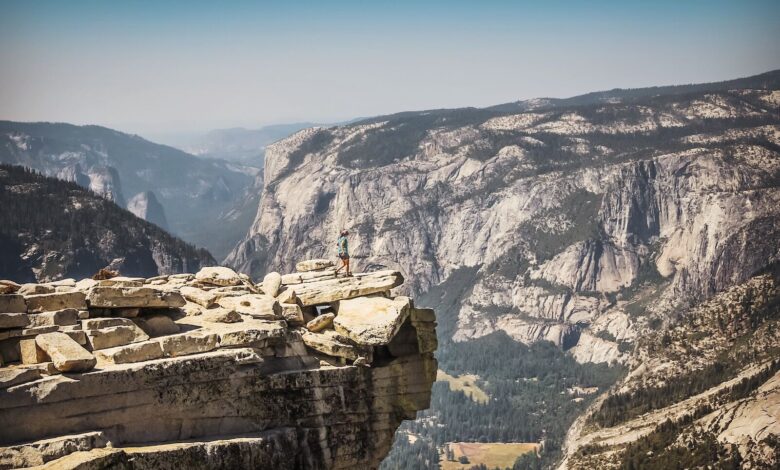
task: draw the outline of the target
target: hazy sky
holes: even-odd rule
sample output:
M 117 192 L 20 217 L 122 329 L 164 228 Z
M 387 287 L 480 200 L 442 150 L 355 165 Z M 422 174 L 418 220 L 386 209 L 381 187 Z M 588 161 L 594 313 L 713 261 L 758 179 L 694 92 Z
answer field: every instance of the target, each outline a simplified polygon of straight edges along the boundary
M 187 1 L 0 1 L 0 119 L 94 123 L 134 132 L 170 132 L 300 121 L 327 122 L 413 109 L 487 105 L 541 96 L 563 97 L 602 89 L 724 80 L 780 68 L 780 1 L 659 0 L 647 1 L 415 1 L 209 2 Z

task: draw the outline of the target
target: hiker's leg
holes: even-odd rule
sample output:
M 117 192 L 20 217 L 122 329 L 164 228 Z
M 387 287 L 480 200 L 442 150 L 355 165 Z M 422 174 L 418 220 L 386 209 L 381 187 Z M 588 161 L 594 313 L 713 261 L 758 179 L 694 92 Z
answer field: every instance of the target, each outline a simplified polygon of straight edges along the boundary
M 344 262 L 342 258 L 340 257 L 338 258 L 341 260 L 341 264 L 336 270 L 336 275 L 344 266 Z
M 343 261 L 345 261 L 346 271 L 347 275 L 349 276 L 351 275 L 350 266 L 350 260 L 351 259 L 347 258 Z

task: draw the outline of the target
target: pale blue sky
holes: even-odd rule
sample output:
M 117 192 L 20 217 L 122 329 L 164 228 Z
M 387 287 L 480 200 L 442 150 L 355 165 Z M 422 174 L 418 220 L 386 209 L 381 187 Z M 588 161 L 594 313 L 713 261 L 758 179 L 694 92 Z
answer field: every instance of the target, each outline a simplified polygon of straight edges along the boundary
M 299 121 L 327 122 L 414 109 L 488 105 L 541 96 L 564 97 L 602 89 L 724 80 L 780 68 L 780 1 L 764 1 L 496 1 L 452 2 L 439 1 L 341 2 L 10 1 L 0 0 L 0 119 L 58 121 L 99 124 L 134 132 L 172 132 Z

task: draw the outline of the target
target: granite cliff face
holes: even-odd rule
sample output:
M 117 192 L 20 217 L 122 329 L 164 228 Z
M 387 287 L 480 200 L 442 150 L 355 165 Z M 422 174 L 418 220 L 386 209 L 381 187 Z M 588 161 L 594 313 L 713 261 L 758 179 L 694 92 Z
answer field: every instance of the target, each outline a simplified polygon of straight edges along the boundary
M 0 280 L 0 349 L 5 366 L 0 369 L 0 446 L 0 469 L 43 465 L 47 468 L 140 469 L 179 468 L 376 468 L 391 446 L 394 432 L 403 419 L 414 419 L 417 411 L 427 408 L 437 366 L 433 354 L 437 346 L 433 310 L 415 308 L 411 299 L 390 293 L 404 281 L 399 272 L 384 271 L 339 278 L 326 261 L 283 276 L 272 272 L 257 284 L 225 267 L 205 268 L 198 272 L 145 279 L 128 277 L 22 285 Z
M 239 271 L 256 274 L 274 265 L 288 266 L 294 256 L 333 256 L 333 242 L 342 228 L 351 229 L 353 261 L 365 269 L 397 268 L 407 274 L 409 292 L 424 292 L 466 269 L 473 273 L 462 296 L 453 341 L 466 341 L 502 330 L 518 342 L 553 341 L 582 362 L 626 363 L 631 346 L 642 332 L 667 324 L 676 310 L 695 304 L 730 286 L 742 282 L 780 256 L 779 126 L 780 74 L 775 73 L 717 84 L 606 92 L 564 100 L 535 100 L 490 108 L 401 113 L 337 127 L 306 129 L 266 149 L 265 188 L 253 227 L 227 260 Z

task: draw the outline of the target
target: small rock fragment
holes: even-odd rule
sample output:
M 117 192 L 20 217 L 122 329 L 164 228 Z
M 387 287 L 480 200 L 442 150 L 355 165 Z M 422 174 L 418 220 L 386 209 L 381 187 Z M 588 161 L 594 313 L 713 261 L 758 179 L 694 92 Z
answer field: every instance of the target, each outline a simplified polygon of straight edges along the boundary
M 307 329 L 312 332 L 318 332 L 330 327 L 332 327 L 335 314 L 331 313 L 325 313 L 316 317 L 312 320 L 307 323 L 306 326 Z

